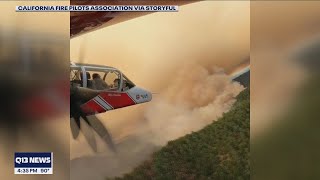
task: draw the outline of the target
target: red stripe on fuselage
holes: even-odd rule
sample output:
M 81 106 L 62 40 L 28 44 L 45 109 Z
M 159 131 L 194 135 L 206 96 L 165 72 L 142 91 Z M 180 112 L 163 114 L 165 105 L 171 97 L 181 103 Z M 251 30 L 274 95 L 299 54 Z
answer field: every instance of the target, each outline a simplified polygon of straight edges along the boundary
M 135 103 L 126 93 L 110 92 L 103 92 L 99 95 L 115 109 L 118 108 L 126 107 L 127 106 L 134 105 Z
M 88 115 L 92 115 L 92 114 L 105 112 L 106 110 L 102 107 L 96 102 L 92 99 L 83 105 L 81 107 L 85 114 L 86 113 Z

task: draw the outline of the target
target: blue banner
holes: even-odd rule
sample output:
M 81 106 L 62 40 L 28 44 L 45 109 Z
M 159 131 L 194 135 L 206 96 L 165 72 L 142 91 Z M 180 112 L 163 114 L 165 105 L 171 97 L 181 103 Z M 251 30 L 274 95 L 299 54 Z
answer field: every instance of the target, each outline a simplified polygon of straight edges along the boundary
M 16 152 L 15 155 L 14 160 L 15 168 L 52 168 L 53 156 L 52 152 Z

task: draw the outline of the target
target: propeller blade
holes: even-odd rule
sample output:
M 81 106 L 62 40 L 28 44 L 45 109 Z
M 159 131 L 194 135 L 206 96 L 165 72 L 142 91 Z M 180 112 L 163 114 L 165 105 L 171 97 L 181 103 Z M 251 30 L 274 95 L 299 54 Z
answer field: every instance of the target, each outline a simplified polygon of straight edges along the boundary
M 77 139 L 78 135 L 79 137 L 80 127 L 80 118 L 79 118 L 76 120 L 75 118 L 71 118 L 70 121 L 70 126 L 72 134 L 73 139 Z
M 94 152 L 97 152 L 97 145 L 95 137 L 92 129 L 89 123 L 88 122 L 86 116 L 83 122 L 83 120 L 80 120 L 81 128 L 81 130 L 85 138 L 90 146 Z
M 92 129 L 96 131 L 98 135 L 102 138 L 113 152 L 116 152 L 115 144 L 114 143 L 111 135 L 107 129 L 96 116 L 92 116 L 88 118 L 81 108 L 81 106 L 86 98 L 91 99 L 96 96 L 99 92 L 91 90 L 86 90 L 86 88 L 81 88 L 77 87 L 79 88 L 70 88 L 71 99 L 70 102 L 70 109 L 71 117 L 70 122 L 71 128 L 73 135 L 74 138 L 77 138 L 79 134 L 78 130 L 75 128 L 79 127 L 78 128 L 80 132 L 80 128 L 89 144 L 96 153 L 97 151 L 97 146 Z M 79 121 L 71 119 L 78 119 L 73 117 L 80 117 L 79 116 L 87 123 L 83 123 L 79 118 Z M 92 128 L 88 128 L 88 124 L 90 127 Z
M 107 144 L 112 151 L 115 152 L 116 152 L 116 148 L 111 135 L 107 129 L 102 123 L 96 116 L 90 116 L 88 119 L 89 122 L 91 126 L 97 133 Z
M 73 93 L 70 100 L 70 111 L 71 115 L 70 122 L 70 126 L 74 140 L 75 139 L 79 136 L 80 129 L 81 130 L 85 138 L 88 143 L 94 152 L 97 152 L 97 145 L 94 134 L 90 125 L 87 118 L 81 108 L 81 104 L 82 104 L 81 100 L 78 98 L 79 92 L 75 89 L 74 91 L 70 91 Z M 69 89 L 72 90 L 72 89 L 73 88 Z

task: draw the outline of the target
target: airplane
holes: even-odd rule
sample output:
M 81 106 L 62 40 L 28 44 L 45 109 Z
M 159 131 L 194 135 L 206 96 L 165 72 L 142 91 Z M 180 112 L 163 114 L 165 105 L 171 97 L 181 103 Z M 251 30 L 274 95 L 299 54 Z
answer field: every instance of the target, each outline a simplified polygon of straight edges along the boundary
M 78 137 L 81 123 L 80 122 L 81 118 L 98 133 L 100 137 L 102 137 L 112 150 L 116 151 L 110 134 L 100 121 L 95 115 L 101 113 L 116 109 L 143 103 L 151 101 L 152 97 L 151 93 L 143 89 L 138 87 L 134 84 L 122 73 L 117 69 L 112 67 L 71 62 L 70 65 L 70 119 L 72 135 L 75 140 Z M 149 14 L 154 12 L 70 12 L 70 39 L 107 27 Z M 176 1 L 163 0 L 147 1 L 142 0 L 132 1 L 105 1 L 89 0 L 83 1 L 75 0 L 71 0 L 69 5 L 178 5 L 180 6 L 191 3 L 197 2 L 200 0 Z M 99 74 L 101 79 L 107 84 L 107 88 L 102 89 L 90 87 L 93 81 L 93 74 Z M 84 131 L 82 131 L 93 150 L 96 151 L 96 146 L 94 137 L 92 132 L 90 130 L 85 136 Z M 79 62 L 84 62 L 83 57 L 84 49 L 80 46 Z M 119 78 L 113 78 L 113 81 L 117 79 L 118 86 L 108 77 L 112 75 Z
M 109 111 L 125 107 L 148 102 L 152 100 L 152 93 L 137 86 L 131 81 L 119 70 L 113 67 L 99 65 L 70 62 L 70 67 L 70 124 L 73 138 L 75 139 L 78 137 L 80 129 L 80 119 L 82 118 L 92 129 L 96 131 L 99 136 L 105 141 L 114 152 L 116 151 L 111 135 L 101 122 L 95 115 Z M 96 153 L 97 150 L 95 140 L 93 134 L 89 131 L 90 134 L 83 133 L 89 144 Z

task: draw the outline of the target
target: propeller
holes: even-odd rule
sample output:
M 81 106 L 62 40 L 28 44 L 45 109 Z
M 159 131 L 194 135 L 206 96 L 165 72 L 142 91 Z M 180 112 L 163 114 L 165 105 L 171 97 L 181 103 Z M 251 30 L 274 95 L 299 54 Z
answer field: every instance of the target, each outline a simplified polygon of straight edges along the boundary
M 115 144 L 114 143 L 111 135 L 107 129 L 99 119 L 99 118 L 94 115 L 88 117 L 83 111 L 81 108 L 81 106 L 90 96 L 87 94 L 84 95 L 82 94 L 85 88 L 80 88 L 75 90 L 70 90 L 74 92 L 72 92 L 70 100 L 70 111 L 71 115 L 70 124 L 71 129 L 73 138 L 76 139 L 79 135 L 79 134 L 81 130 L 83 134 L 94 152 L 97 152 L 97 147 L 96 142 L 94 136 L 93 130 L 99 135 L 113 152 L 116 152 Z M 96 96 L 94 95 L 93 94 L 92 98 Z M 88 125 L 89 129 L 86 125 Z
M 114 143 L 111 135 L 107 129 L 103 124 L 99 118 L 94 115 L 88 117 L 85 112 L 81 109 L 81 105 L 98 95 L 100 91 L 93 90 L 86 88 L 75 86 L 72 82 L 70 85 L 70 126 L 72 133 L 72 138 L 77 139 L 81 130 L 83 135 L 94 152 L 97 152 L 97 146 L 93 131 L 95 131 L 104 141 L 113 152 L 116 152 L 115 143 Z M 86 38 L 85 37 L 80 45 L 79 54 L 79 63 L 83 63 L 85 55 L 85 50 L 84 46 L 86 42 Z

